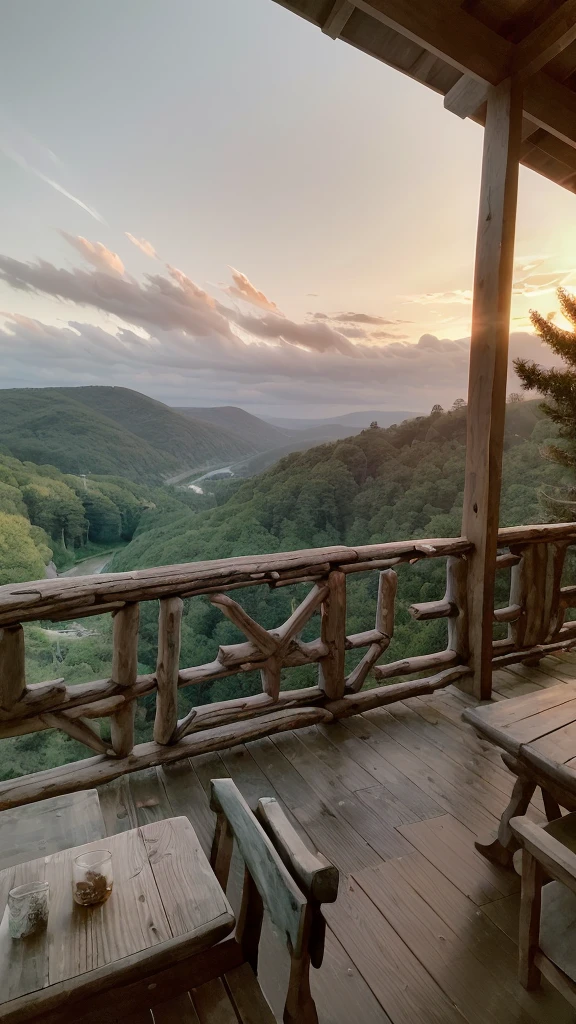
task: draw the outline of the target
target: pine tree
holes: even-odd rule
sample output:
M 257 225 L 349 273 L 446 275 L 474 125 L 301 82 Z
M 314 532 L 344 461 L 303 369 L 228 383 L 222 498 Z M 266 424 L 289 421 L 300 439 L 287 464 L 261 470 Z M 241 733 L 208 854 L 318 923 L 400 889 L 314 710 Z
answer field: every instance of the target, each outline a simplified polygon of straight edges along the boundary
M 540 338 L 565 363 L 565 368 L 545 368 L 533 361 L 520 358 L 514 360 L 514 366 L 523 390 L 535 390 L 545 399 L 541 407 L 546 416 L 557 425 L 559 438 L 564 442 L 562 446 L 553 444 L 548 445 L 543 452 L 545 457 L 570 470 L 576 476 L 576 297 L 560 287 L 557 292 L 561 311 L 573 329 L 566 330 L 555 324 L 552 316 L 545 317 L 535 311 L 530 312 L 531 322 Z M 557 496 L 541 495 L 541 501 L 553 519 L 574 519 L 576 506 L 576 486 Z

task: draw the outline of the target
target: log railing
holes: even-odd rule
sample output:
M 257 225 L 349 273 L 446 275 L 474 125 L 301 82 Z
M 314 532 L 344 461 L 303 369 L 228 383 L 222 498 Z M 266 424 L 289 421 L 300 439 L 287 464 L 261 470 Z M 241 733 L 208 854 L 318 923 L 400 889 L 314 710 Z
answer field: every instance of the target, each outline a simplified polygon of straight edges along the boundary
M 494 611 L 494 622 L 509 624 L 507 638 L 493 642 L 493 667 L 500 667 L 522 660 L 541 657 L 548 652 L 565 649 L 576 643 L 576 621 L 565 622 L 566 610 L 576 606 L 576 585 L 561 586 L 570 546 L 576 544 L 576 524 L 555 524 L 543 526 L 510 528 L 499 530 L 499 549 L 497 569 L 511 569 L 509 604 Z
M 129 772 L 279 732 L 362 712 L 412 695 L 428 693 L 471 674 L 469 666 L 467 596 L 470 541 L 458 538 L 318 549 L 170 566 L 132 572 L 49 580 L 0 587 L 0 739 L 56 728 L 86 745 L 96 756 L 0 784 L 0 809 L 105 782 Z M 494 612 L 495 621 L 508 623 L 508 639 L 494 641 L 495 666 L 576 643 L 576 624 L 564 624 L 564 609 L 576 605 L 576 587 L 560 585 L 567 547 L 576 541 L 576 525 L 501 530 L 498 566 L 512 569 L 510 605 Z M 71 620 L 106 613 L 113 614 L 112 674 L 109 678 L 69 686 L 64 679 L 26 685 L 24 622 Z M 446 592 L 441 599 L 410 607 L 414 621 L 447 618 L 446 650 L 378 665 L 393 637 L 398 565 L 432 558 L 446 558 Z M 180 667 L 180 641 L 184 599 L 203 595 L 246 636 L 242 643 L 220 645 L 215 661 L 192 667 Z M 311 585 L 307 595 L 283 624 L 266 630 L 231 596 L 236 589 L 258 586 L 274 589 L 302 582 Z M 258 695 L 193 707 L 183 719 L 178 719 L 178 689 L 256 670 L 260 671 L 262 690 Z M 346 635 L 346 592 L 348 575 L 373 570 L 379 573 L 375 626 L 359 633 Z M 158 654 L 155 673 L 138 675 L 139 604 L 159 600 Z M 135 701 L 153 691 L 156 695 L 154 741 L 134 745 Z M 318 664 L 317 685 L 298 690 L 281 689 L 283 668 Z M 317 611 L 320 615 L 319 637 L 308 642 L 300 639 L 303 628 Z M 361 660 L 346 674 L 346 651 L 364 650 Z M 110 741 L 106 743 L 94 721 L 110 719 Z

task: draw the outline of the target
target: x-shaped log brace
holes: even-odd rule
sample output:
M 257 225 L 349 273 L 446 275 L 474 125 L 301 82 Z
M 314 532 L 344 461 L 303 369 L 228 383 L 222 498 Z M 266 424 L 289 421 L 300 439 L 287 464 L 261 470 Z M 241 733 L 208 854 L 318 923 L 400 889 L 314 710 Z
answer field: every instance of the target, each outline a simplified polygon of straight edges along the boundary
M 247 652 L 246 662 L 260 669 L 264 692 L 274 700 L 278 698 L 280 688 L 282 663 L 289 649 L 302 629 L 326 597 L 329 589 L 326 584 L 316 584 L 303 601 L 292 614 L 278 629 L 269 631 L 253 620 L 241 606 L 226 594 L 219 593 L 211 596 L 211 603 L 218 607 L 229 620 L 241 630 L 253 646 L 253 650 Z M 230 648 L 220 647 L 218 659 L 225 663 Z

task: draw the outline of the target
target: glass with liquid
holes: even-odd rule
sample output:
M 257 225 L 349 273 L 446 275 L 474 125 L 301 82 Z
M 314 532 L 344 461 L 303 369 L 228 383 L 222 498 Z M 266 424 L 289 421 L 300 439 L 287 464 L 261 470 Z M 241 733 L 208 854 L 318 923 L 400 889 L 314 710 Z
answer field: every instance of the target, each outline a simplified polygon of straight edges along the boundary
M 81 906 L 94 906 L 104 903 L 111 894 L 113 886 L 113 880 L 112 859 L 110 851 L 102 849 L 87 852 L 76 857 L 73 863 L 73 876 L 72 881 L 74 901 Z

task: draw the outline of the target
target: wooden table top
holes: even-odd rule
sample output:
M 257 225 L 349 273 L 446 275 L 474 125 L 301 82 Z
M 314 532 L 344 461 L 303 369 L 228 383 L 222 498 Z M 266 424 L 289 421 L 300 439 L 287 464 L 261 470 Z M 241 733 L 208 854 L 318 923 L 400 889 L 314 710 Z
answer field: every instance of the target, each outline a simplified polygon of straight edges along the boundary
M 529 694 L 468 709 L 462 717 L 478 731 L 509 753 L 544 770 L 560 769 L 562 782 L 576 792 L 576 682 L 551 687 Z
M 70 994 L 88 985 L 88 991 L 107 987 L 107 978 L 115 978 L 136 962 L 149 961 L 153 970 L 167 942 L 174 958 L 180 958 L 178 951 L 183 945 L 193 950 L 210 947 L 232 931 L 235 923 L 231 908 L 220 887 L 187 817 L 159 821 L 107 838 L 0 871 L 0 1019 L 29 1004 L 42 1004 L 45 996 L 58 998 L 58 993 Z M 46 879 L 50 885 L 50 910 L 46 932 L 23 941 L 9 938 L 7 896 L 10 889 L 25 882 Z M 112 853 L 114 884 L 110 899 L 100 907 L 77 907 L 72 898 L 72 862 L 81 852 L 105 848 Z

